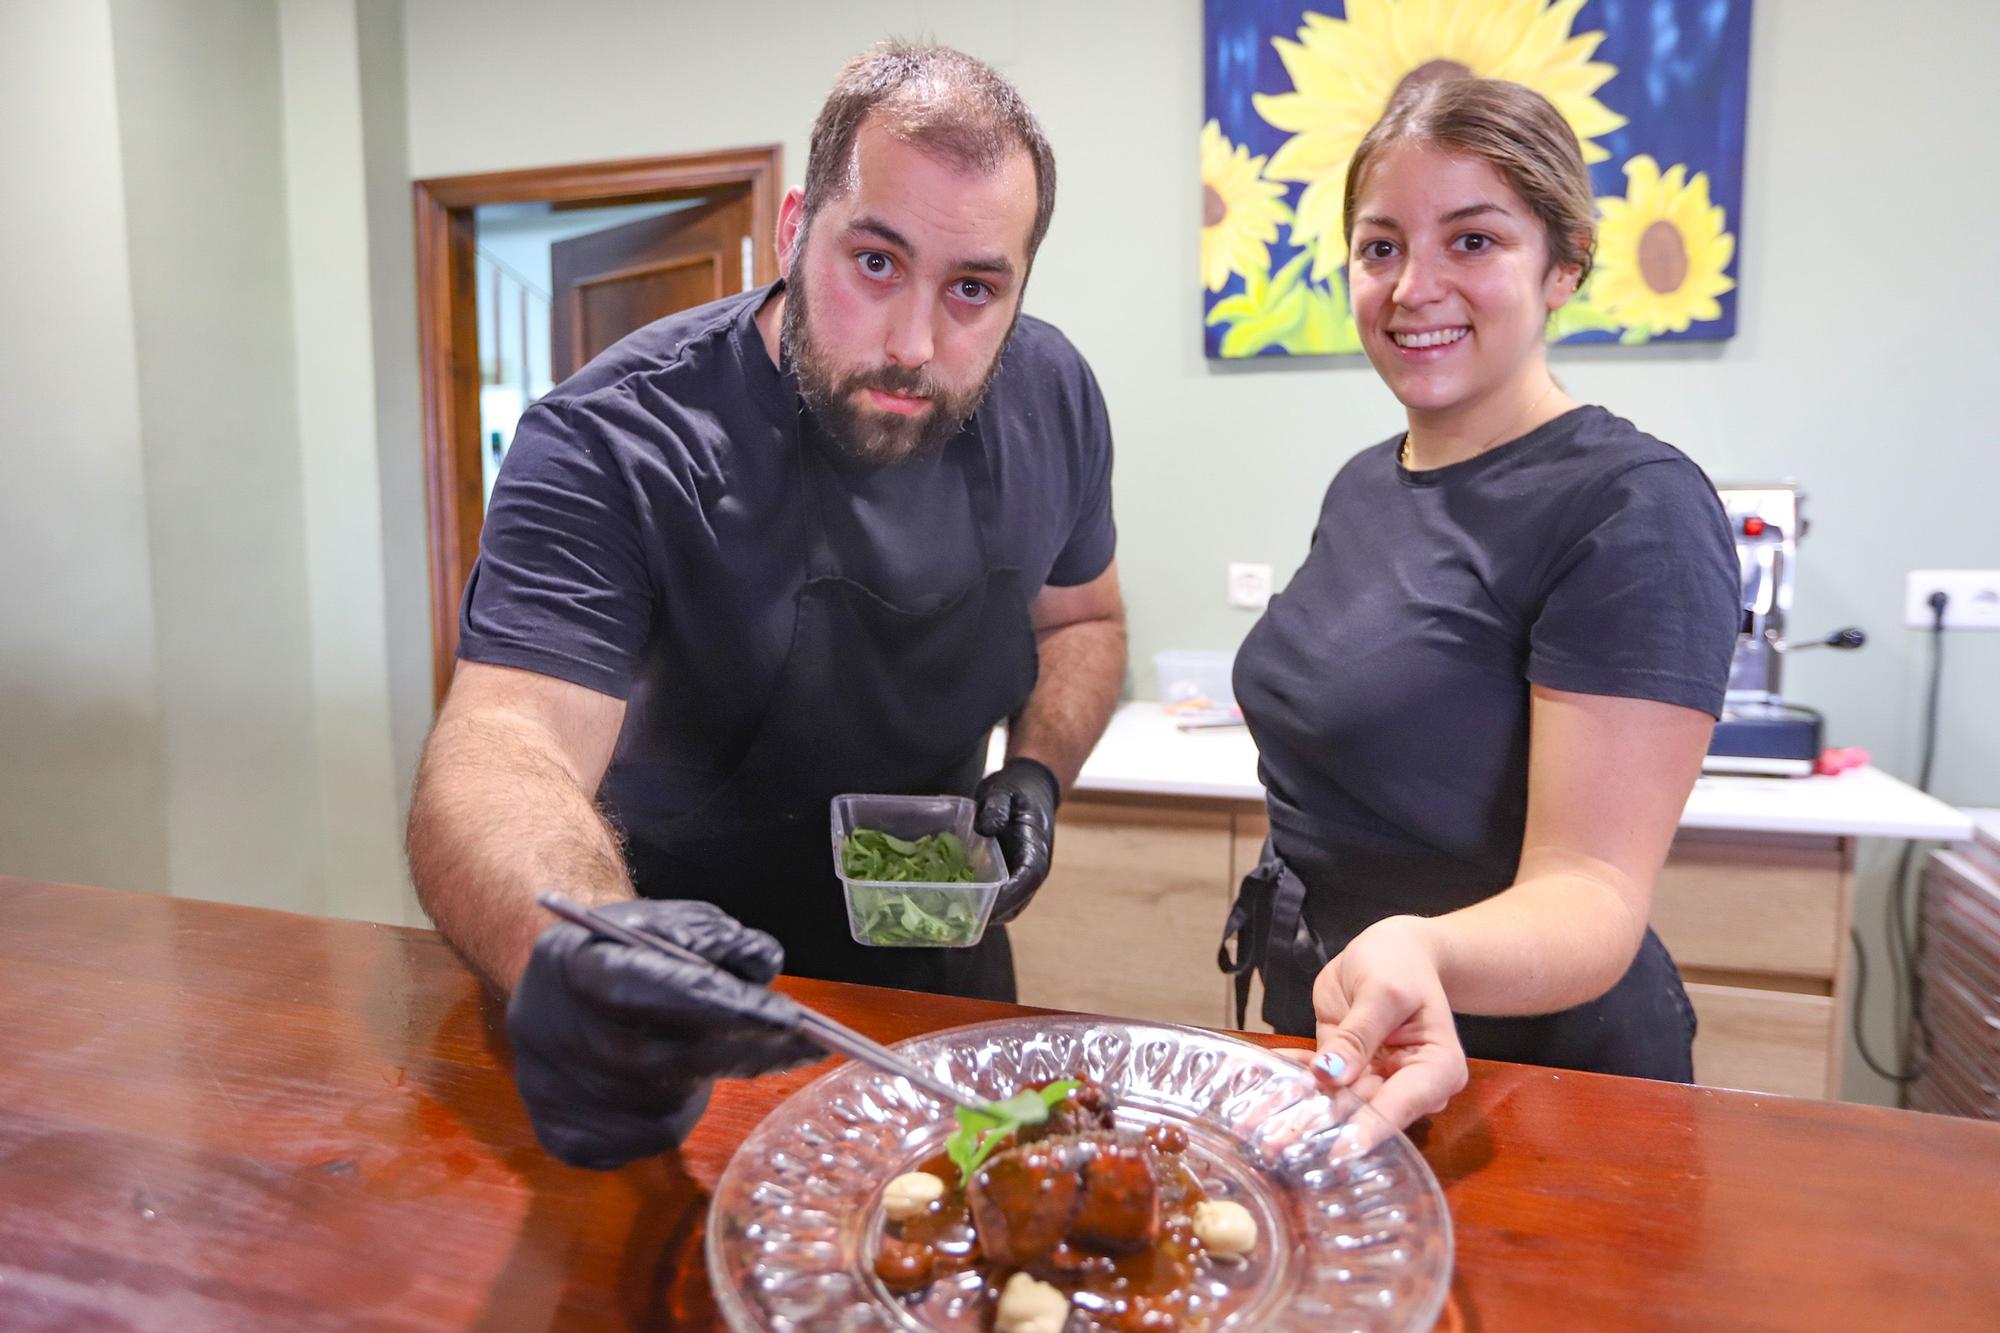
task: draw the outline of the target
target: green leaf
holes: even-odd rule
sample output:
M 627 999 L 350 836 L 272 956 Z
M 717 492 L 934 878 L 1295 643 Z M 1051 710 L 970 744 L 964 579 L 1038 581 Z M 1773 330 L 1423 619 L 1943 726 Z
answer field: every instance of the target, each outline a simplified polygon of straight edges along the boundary
M 1349 316 L 1343 284 L 1337 274 L 1325 287 L 1308 287 L 1306 310 L 1298 327 L 1280 342 L 1288 352 L 1297 355 L 1318 355 L 1352 353 L 1361 350 L 1358 333 Z
M 1312 257 L 1311 250 L 1304 250 L 1289 261 L 1270 279 L 1270 294 L 1273 299 L 1279 298 L 1291 288 L 1299 282 L 1302 273 Z
M 947 890 L 914 888 L 906 890 L 858 884 L 852 888 L 855 910 L 861 921 L 860 933 L 868 942 L 880 945 L 956 946 L 969 943 L 978 921 L 975 909 L 963 894 Z
M 962 1183 L 969 1183 L 980 1166 L 1022 1127 L 1044 1123 L 1054 1107 L 1082 1086 L 1079 1080 L 1067 1079 L 1053 1082 L 1042 1088 L 1025 1090 L 982 1111 L 959 1106 L 954 1110 L 960 1128 L 946 1141 L 947 1156 L 959 1170 Z
M 1042 1100 L 1045 1108 L 1052 1111 L 1055 1106 L 1082 1087 L 1081 1080 L 1066 1079 L 1056 1081 L 1040 1089 L 1037 1094 Z
M 1545 335 L 1547 341 L 1552 343 L 1580 332 L 1627 333 L 1623 324 L 1595 302 L 1594 293 L 1598 275 L 1593 274 L 1573 296 L 1550 316 Z M 1643 331 L 1637 341 L 1645 341 Z M 1632 341 L 1622 336 L 1620 341 Z
M 1573 334 L 1588 331 L 1617 332 L 1623 327 L 1601 309 L 1582 297 L 1576 297 L 1551 314 L 1545 337 L 1548 342 L 1556 342 Z
M 1207 325 L 1229 324 L 1218 349 L 1221 356 L 1230 359 L 1252 357 L 1274 345 L 1296 354 L 1352 352 L 1361 348 L 1348 314 L 1345 290 L 1338 277 L 1326 284 L 1315 284 L 1305 277 L 1313 257 L 1310 249 L 1303 250 L 1272 275 L 1255 274 L 1247 278 L 1244 293 L 1220 301 L 1208 312 Z
M 1272 307 L 1255 317 L 1235 324 L 1224 338 L 1219 350 L 1224 358 L 1252 357 L 1265 348 L 1279 342 L 1296 328 L 1304 315 L 1307 293 L 1304 288 L 1291 284 L 1276 300 Z
M 1207 326 L 1213 326 L 1219 323 L 1237 321 L 1256 314 L 1256 306 L 1247 294 L 1238 293 L 1218 301 L 1210 311 L 1206 320 Z
M 962 841 L 947 831 L 907 841 L 870 828 L 852 831 L 843 842 L 841 853 L 842 869 L 849 879 L 877 882 L 913 882 L 950 883 L 967 882 L 976 878 Z
M 1269 303 L 1271 282 L 1269 273 L 1260 269 L 1244 275 L 1245 290 L 1241 293 L 1223 298 L 1210 310 L 1206 323 L 1210 326 L 1227 321 L 1232 323 L 1253 317 Z
M 991 1131 L 998 1128 L 1002 1122 L 998 1119 L 964 1107 L 958 1107 L 955 1112 L 959 1127 L 946 1142 L 947 1155 L 959 1172 L 961 1182 L 970 1182 L 974 1173 L 990 1151 L 982 1151 L 984 1138 Z

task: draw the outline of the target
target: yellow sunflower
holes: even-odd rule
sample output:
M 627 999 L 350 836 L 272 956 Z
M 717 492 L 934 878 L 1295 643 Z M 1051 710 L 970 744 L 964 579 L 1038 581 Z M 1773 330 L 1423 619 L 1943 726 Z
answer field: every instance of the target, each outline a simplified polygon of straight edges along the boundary
M 1342 218 L 1344 179 L 1353 151 L 1402 87 L 1439 78 L 1469 75 L 1514 81 L 1544 94 L 1564 116 L 1581 141 L 1586 162 L 1608 160 L 1608 153 L 1591 140 L 1627 123 L 1593 95 L 1617 72 L 1615 66 L 1591 60 L 1605 33 L 1571 34 L 1571 24 L 1585 0 L 1347 0 L 1344 20 L 1307 12 L 1297 42 L 1274 38 L 1274 45 L 1294 84 L 1293 93 L 1255 95 L 1252 102 L 1266 122 L 1293 135 L 1272 156 L 1265 174 L 1274 179 L 1305 183 L 1291 229 L 1291 244 L 1314 248 L 1313 279 L 1320 279 L 1346 263 Z
M 1716 298 L 1736 286 L 1725 271 L 1733 258 L 1734 238 L 1725 228 L 1724 210 L 1710 201 L 1708 180 L 1704 172 L 1688 177 L 1686 165 L 1676 164 L 1663 175 L 1652 157 L 1640 155 L 1623 164 L 1628 186 L 1626 196 L 1598 199 L 1601 221 L 1592 291 L 1595 303 L 1616 323 L 1651 334 L 1686 331 L 1692 322 L 1719 319 L 1722 311 Z
M 1244 275 L 1269 272 L 1269 244 L 1277 240 L 1279 226 L 1290 214 L 1283 202 L 1284 185 L 1261 178 L 1266 157 L 1252 157 L 1245 146 L 1232 146 L 1212 118 L 1201 131 L 1201 173 L 1203 186 L 1202 277 L 1208 292 L 1220 291 L 1232 272 Z

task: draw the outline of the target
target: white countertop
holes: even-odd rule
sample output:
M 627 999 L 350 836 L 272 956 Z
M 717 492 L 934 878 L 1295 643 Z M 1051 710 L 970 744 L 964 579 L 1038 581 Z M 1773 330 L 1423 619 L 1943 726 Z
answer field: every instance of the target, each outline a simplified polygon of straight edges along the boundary
M 1710 775 L 1699 777 L 1682 818 L 1682 828 L 1694 828 L 1914 839 L 1951 842 L 1971 837 L 1973 823 L 1963 812 L 1872 766 L 1832 775 L 1792 778 Z
M 1966 814 L 1871 766 L 1832 776 L 1793 778 L 1705 775 L 1697 781 L 1682 819 L 1683 828 L 1838 836 L 1861 836 L 1953 841 L 1970 838 L 1974 824 Z M 1256 774 L 1257 751 L 1243 727 L 1182 732 L 1155 702 L 1132 702 L 1122 705 L 1078 778 L 1077 790 L 1261 801 L 1265 795 Z

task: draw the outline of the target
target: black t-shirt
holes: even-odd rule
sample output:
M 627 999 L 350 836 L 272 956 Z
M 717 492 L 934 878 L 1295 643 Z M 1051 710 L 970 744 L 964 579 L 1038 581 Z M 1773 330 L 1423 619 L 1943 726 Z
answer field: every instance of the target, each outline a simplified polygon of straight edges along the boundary
M 1312 820 L 1317 840 L 1351 841 L 1351 863 L 1371 866 L 1366 887 L 1393 907 L 1398 881 L 1429 883 L 1433 898 L 1398 910 L 1448 910 L 1512 882 L 1526 817 L 1530 686 L 1660 701 L 1720 714 L 1740 619 L 1740 583 L 1733 542 L 1716 490 L 1691 459 L 1601 408 L 1579 407 L 1513 442 L 1452 467 L 1412 473 L 1397 461 L 1400 435 L 1352 458 L 1331 483 L 1305 563 L 1243 643 L 1234 686 L 1257 746 L 1276 826 L 1286 805 Z
M 960 450 L 982 447 L 993 478 L 1002 529 L 989 562 L 1020 569 L 1027 589 L 1088 583 L 1108 567 L 1116 541 L 1110 501 L 1111 437 L 1102 398 L 1086 362 L 1055 327 L 1023 315 L 971 428 L 925 460 L 885 466 L 853 462 L 823 438 L 766 349 L 753 317 L 774 289 L 765 288 L 674 315 L 629 335 L 524 413 L 497 481 L 461 611 L 459 655 L 467 660 L 527 669 L 629 701 L 615 763 L 642 755 L 689 804 L 725 778 L 755 732 L 790 648 L 796 598 L 806 579 L 805 510 L 799 467 L 800 430 L 830 465 L 814 495 L 844 571 L 887 601 L 914 611 L 930 610 L 983 571 Z

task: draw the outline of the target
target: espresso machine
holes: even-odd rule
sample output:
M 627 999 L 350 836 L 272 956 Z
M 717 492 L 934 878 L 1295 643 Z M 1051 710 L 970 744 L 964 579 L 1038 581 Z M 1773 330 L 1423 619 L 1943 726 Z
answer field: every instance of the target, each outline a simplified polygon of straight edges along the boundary
M 1865 632 L 1852 626 L 1809 641 L 1790 641 L 1785 637 L 1792 604 L 1796 548 L 1807 527 L 1803 512 L 1804 493 L 1788 484 L 1718 488 L 1735 538 L 1741 581 L 1743 622 L 1732 665 L 1724 709 L 1703 764 L 1704 772 L 1804 777 L 1813 773 L 1823 748 L 1822 717 L 1816 710 L 1784 701 L 1780 684 L 1786 655 L 1811 648 L 1855 649 L 1865 643 Z

